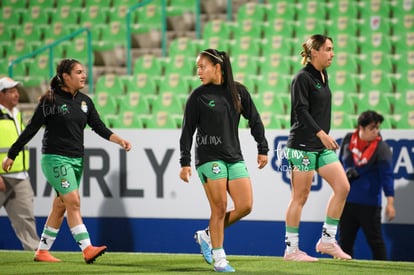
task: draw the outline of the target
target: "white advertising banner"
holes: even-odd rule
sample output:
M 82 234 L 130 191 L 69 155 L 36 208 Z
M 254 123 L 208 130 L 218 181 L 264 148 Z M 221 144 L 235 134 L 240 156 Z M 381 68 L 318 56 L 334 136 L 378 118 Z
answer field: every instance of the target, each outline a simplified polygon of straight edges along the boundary
M 85 131 L 85 168 L 80 189 L 82 213 L 84 217 L 117 217 L 183 219 L 207 219 L 209 215 L 209 206 L 194 166 L 190 183 L 185 183 L 179 179 L 179 144 L 180 130 L 125 130 L 117 129 L 116 133 L 132 142 L 133 148 L 128 154 L 117 145 L 103 139 L 90 130 Z M 257 154 L 256 145 L 249 131 L 244 129 L 239 131 L 243 153 L 252 180 L 254 196 L 254 209 L 244 220 L 283 221 L 285 217 L 285 212 L 290 196 L 289 173 L 283 153 L 288 134 L 288 130 L 266 130 L 269 146 L 269 163 L 264 169 L 258 170 L 256 162 Z M 383 137 L 392 148 L 394 155 L 394 169 L 396 193 L 395 203 L 397 215 L 393 223 L 414 224 L 414 216 L 412 212 L 414 192 L 414 131 L 382 130 Z M 36 174 L 32 179 L 36 194 L 34 211 L 36 216 L 48 216 L 54 192 L 46 182 L 40 167 L 42 130 L 28 143 L 31 150 L 32 170 Z M 331 192 L 330 186 L 319 177 L 315 177 L 311 193 L 303 211 L 302 221 L 322 221 L 325 216 L 325 208 Z M 347 131 L 331 131 L 331 135 L 341 140 Z M 1 208 L 0 217 L 7 214 Z

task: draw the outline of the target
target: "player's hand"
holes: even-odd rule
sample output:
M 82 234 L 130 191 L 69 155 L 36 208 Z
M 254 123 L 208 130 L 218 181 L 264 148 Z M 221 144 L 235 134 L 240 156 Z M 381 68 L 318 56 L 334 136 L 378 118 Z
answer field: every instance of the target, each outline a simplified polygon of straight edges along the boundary
M 130 142 L 126 140 L 121 140 L 120 145 L 124 150 L 125 148 L 125 152 L 126 150 L 127 152 L 131 150 L 132 146 Z
M 259 154 L 257 158 L 258 168 L 261 169 L 265 167 L 267 165 L 268 161 L 268 156 L 266 155 L 261 155 Z
M 179 176 L 184 182 L 188 183 L 192 173 L 191 171 L 191 167 L 189 166 L 185 166 L 181 168 Z
M 327 134 L 322 130 L 317 133 L 317 137 L 321 140 L 322 144 L 324 145 L 326 149 L 331 150 L 335 150 L 339 149 L 339 146 L 335 139 L 330 136 Z
M 2 167 L 5 172 L 9 172 L 13 165 L 14 161 L 11 159 L 7 157 L 5 157 L 2 162 Z

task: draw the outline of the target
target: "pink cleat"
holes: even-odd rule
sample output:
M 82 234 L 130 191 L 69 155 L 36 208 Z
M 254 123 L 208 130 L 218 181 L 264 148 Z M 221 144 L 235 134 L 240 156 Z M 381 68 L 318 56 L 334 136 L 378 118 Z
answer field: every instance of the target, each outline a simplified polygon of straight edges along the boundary
M 310 262 L 314 262 L 318 261 L 318 258 L 312 257 L 308 255 L 304 252 L 298 249 L 293 252 L 288 254 L 287 253 L 285 250 L 284 259 L 286 261 L 293 261 Z
M 321 241 L 321 238 L 316 245 L 316 251 L 322 254 L 327 254 L 333 256 L 333 258 L 337 259 L 346 260 L 351 260 L 352 258 L 351 256 L 344 252 L 336 242 L 332 243 L 326 243 Z

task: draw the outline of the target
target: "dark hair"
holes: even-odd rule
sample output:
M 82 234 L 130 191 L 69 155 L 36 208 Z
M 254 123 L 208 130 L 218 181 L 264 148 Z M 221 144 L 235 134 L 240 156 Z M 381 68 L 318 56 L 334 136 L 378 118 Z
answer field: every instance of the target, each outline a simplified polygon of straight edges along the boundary
M 317 34 L 315 34 L 308 38 L 306 42 L 302 44 L 303 51 L 300 53 L 302 57 L 302 63 L 304 66 L 307 62 L 308 64 L 308 59 L 311 59 L 311 51 L 312 49 L 319 50 L 320 48 L 328 39 L 333 43 L 333 39 L 332 38 L 325 35 Z
M 233 99 L 234 107 L 239 114 L 241 111 L 241 106 L 240 97 L 236 87 L 233 75 L 232 68 L 229 55 L 223 51 L 219 51 L 215 49 L 207 49 L 200 52 L 199 55 L 208 58 L 213 65 L 220 64 L 223 76 L 224 81 L 224 85 L 226 85 L 228 91 L 230 92 Z
M 365 127 L 370 124 L 374 122 L 375 124 L 379 123 L 380 124 L 383 122 L 384 118 L 382 115 L 376 112 L 371 110 L 369 110 L 362 112 L 359 116 L 357 122 L 357 126 Z
M 63 75 L 65 73 L 70 74 L 73 68 L 76 64 L 81 64 L 78 60 L 72 59 L 63 59 L 57 66 L 56 71 L 56 75 L 51 79 L 50 84 L 49 90 L 44 94 L 41 96 L 40 100 L 46 98 L 50 101 L 54 101 L 54 91 L 59 88 L 66 85 L 64 82 Z

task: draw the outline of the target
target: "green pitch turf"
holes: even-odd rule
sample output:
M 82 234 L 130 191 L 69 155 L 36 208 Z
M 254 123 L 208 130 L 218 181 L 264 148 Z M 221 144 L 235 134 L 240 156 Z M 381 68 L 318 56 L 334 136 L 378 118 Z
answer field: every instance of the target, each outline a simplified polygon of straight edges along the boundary
M 53 255 L 61 259 L 61 263 L 42 263 L 33 261 L 33 252 L 0 250 L 0 274 L 52 274 L 56 275 L 71 274 L 168 274 L 210 274 L 214 273 L 212 266 L 206 264 L 200 254 L 163 254 L 129 253 L 108 252 L 99 258 L 92 264 L 85 264 L 81 252 L 52 252 Z M 228 255 L 228 259 L 236 270 L 236 274 L 271 274 L 275 275 L 284 274 L 332 274 L 336 275 L 349 274 L 355 275 L 364 274 L 414 274 L 414 262 L 373 261 L 359 260 L 344 261 L 322 258 L 319 262 L 311 263 L 285 262 L 282 257 L 238 256 Z

